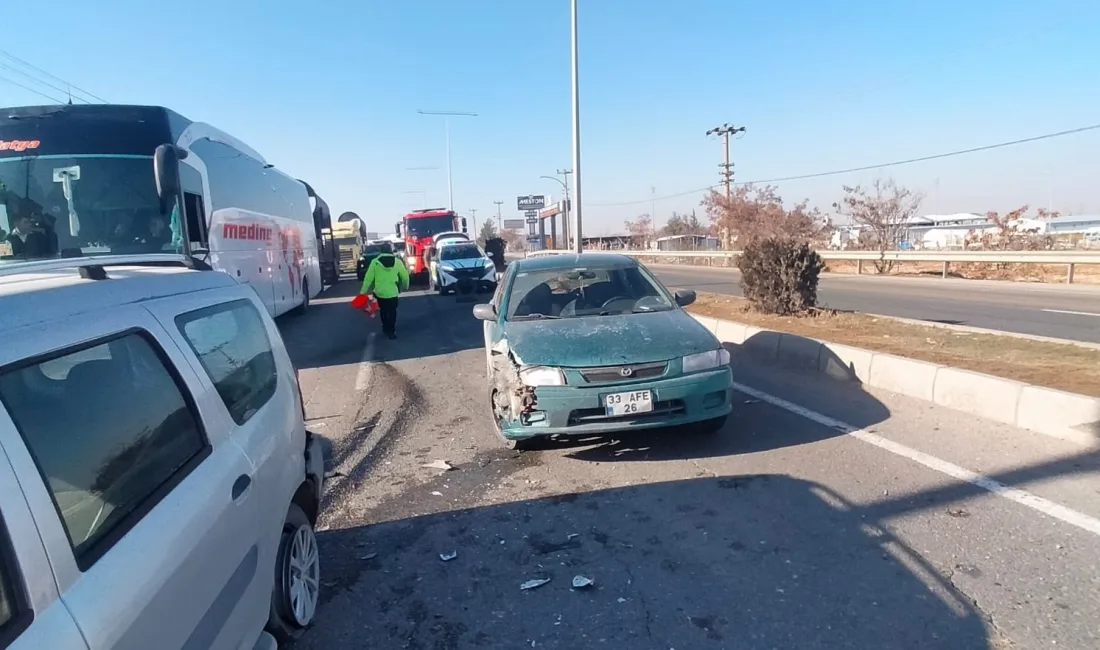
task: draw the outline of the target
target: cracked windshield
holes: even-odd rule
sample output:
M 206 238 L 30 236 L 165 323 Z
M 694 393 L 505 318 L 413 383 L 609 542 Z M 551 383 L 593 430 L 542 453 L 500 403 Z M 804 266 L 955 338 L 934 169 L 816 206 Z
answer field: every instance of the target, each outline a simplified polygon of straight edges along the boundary
M 1100 642 L 1100 120 L 1100 2 L 758 3 L 549 0 L 530 2 L 315 3 L 303 33 L 300 7 L 275 0 L 259 12 L 205 0 L 178 7 L 64 1 L 6 6 L 0 65 L 0 650 L 636 649 L 641 650 L 1098 650 Z

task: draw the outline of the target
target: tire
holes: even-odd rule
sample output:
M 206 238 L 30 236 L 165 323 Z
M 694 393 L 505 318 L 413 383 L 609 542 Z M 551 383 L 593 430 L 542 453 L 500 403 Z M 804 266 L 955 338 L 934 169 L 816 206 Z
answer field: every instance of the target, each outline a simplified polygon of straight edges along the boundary
M 727 421 L 729 416 L 725 415 L 720 417 L 693 423 L 688 426 L 690 433 L 697 435 L 712 435 L 717 433 L 723 428 Z
M 320 569 L 318 547 L 312 524 L 300 507 L 292 503 L 286 516 L 276 556 L 274 585 L 267 631 L 272 634 L 281 645 L 292 641 L 313 623 L 320 598 Z M 305 564 L 309 578 L 295 580 L 295 574 L 301 575 L 303 571 L 296 571 L 292 566 L 292 559 L 296 559 Z M 309 582 L 314 583 L 312 589 L 307 588 Z
M 303 296 L 302 301 L 294 310 L 296 315 L 303 315 L 309 310 L 310 304 L 309 285 L 307 280 L 303 280 L 302 285 L 302 292 Z

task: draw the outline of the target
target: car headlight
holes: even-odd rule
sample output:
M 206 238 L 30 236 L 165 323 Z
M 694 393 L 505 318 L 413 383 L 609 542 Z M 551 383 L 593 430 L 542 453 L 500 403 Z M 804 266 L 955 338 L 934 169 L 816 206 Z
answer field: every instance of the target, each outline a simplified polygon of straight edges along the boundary
M 448 272 L 452 272 L 455 270 L 453 266 L 445 264 L 441 264 L 439 267 L 441 271 L 442 270 Z
M 683 372 L 687 373 L 694 372 L 716 368 L 730 363 L 730 354 L 728 350 L 722 348 L 714 350 L 685 356 L 682 360 Z
M 524 385 L 533 387 L 546 386 L 560 386 L 565 385 L 565 379 L 561 370 L 557 368 L 542 366 L 533 366 L 520 370 L 519 377 Z

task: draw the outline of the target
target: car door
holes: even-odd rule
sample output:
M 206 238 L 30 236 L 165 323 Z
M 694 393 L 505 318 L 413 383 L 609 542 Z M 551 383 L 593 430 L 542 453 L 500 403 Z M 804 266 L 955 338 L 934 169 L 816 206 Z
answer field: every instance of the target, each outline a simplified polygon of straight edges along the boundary
M 54 650 L 87 650 L 87 646 L 75 621 L 59 596 L 52 571 L 30 509 L 4 449 L 5 445 L 22 445 L 13 424 L 4 409 L 0 407 L 0 647 L 9 650 L 38 650 L 45 647 Z M 52 508 L 44 516 L 56 517 Z
M 254 297 L 234 287 L 181 296 L 148 304 L 148 308 L 174 337 L 181 348 L 189 349 L 188 361 L 203 386 L 203 392 L 214 397 L 207 415 L 246 456 L 254 469 L 251 484 L 259 514 L 250 537 L 258 544 L 260 572 L 241 594 L 241 607 L 247 608 L 249 620 L 266 621 L 274 582 L 274 569 L 281 531 L 291 499 L 304 478 L 305 433 L 295 372 L 272 318 L 263 314 L 263 305 Z
M 499 283 L 489 304 L 493 306 L 497 314 L 497 318 L 490 321 L 483 321 L 483 333 L 486 362 L 487 379 L 492 382 L 492 359 L 494 346 L 498 343 L 502 336 L 502 325 L 504 317 L 503 305 L 505 293 L 508 289 L 509 281 L 514 274 L 509 267 Z
M 184 354 L 155 319 L 142 307 L 128 306 L 86 318 L 13 333 L 0 356 L 0 391 L 20 439 L 5 448 L 32 511 L 62 599 L 91 649 L 144 650 L 151 648 L 236 649 L 257 636 L 264 622 L 243 599 L 261 572 L 257 541 L 258 499 L 248 486 L 253 469 L 245 454 L 209 416 L 219 397 L 204 390 Z M 14 363 L 3 365 L 12 349 L 20 353 Z

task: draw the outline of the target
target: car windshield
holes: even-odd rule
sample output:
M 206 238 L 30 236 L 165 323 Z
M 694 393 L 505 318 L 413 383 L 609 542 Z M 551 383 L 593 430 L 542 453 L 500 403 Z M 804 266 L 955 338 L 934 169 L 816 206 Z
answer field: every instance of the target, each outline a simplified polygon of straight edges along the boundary
M 454 230 L 454 219 L 450 216 L 431 216 L 423 217 L 409 218 L 405 220 L 406 230 L 408 235 L 419 237 L 428 236 L 440 233 Z
M 480 258 L 484 256 L 482 252 L 478 246 L 471 244 L 451 244 L 440 249 L 440 261 L 473 259 Z
M 644 268 L 636 265 L 618 267 L 588 268 L 582 266 L 517 273 L 513 281 L 507 301 L 507 320 L 519 320 L 550 318 L 568 318 L 674 310 L 675 306 L 668 293 Z
M 151 156 L 113 155 L 79 156 L 50 155 L 0 158 L 0 262 L 95 254 L 122 254 L 183 251 L 177 210 L 171 219 L 161 215 L 156 189 Z
M 389 253 L 393 251 L 389 244 L 372 244 L 364 247 L 363 250 L 363 254 L 368 255 L 375 255 L 383 253 Z

